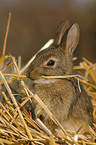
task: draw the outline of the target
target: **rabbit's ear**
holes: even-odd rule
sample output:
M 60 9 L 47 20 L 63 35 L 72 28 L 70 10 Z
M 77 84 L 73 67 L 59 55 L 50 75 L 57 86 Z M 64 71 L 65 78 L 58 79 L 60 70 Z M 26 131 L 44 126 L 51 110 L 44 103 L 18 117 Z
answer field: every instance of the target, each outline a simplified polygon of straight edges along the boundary
M 66 46 L 67 50 L 68 49 L 71 54 L 72 54 L 75 49 L 77 46 L 79 39 L 79 26 L 76 22 L 75 24 L 73 24 L 71 28 L 69 30 L 67 35 Z
M 57 29 L 57 34 L 55 39 L 54 42 L 55 47 L 58 47 L 60 44 L 65 33 L 68 28 L 70 27 L 69 22 L 70 21 L 62 21 L 59 25 Z

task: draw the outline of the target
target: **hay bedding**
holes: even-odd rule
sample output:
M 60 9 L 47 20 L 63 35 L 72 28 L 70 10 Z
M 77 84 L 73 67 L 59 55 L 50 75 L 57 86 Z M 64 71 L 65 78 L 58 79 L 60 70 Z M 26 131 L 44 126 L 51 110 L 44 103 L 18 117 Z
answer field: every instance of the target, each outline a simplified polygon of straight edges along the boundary
M 21 62 L 21 58 L 19 57 L 18 61 L 15 60 L 13 56 L 11 56 L 5 55 L 6 44 L 11 16 L 11 14 L 9 14 L 9 16 L 6 33 L 4 43 L 3 52 L 1 57 L 0 58 L 0 111 L 0 144 L 2 145 L 9 144 L 20 145 L 27 144 L 25 145 L 33 144 L 31 145 L 40 144 L 42 145 L 47 144 L 56 145 L 60 144 L 65 143 L 69 145 L 74 144 L 79 145 L 91 145 L 95 144 L 96 132 L 91 127 L 87 128 L 88 132 L 85 134 L 79 134 L 79 131 L 83 128 L 81 127 L 77 132 L 73 132 L 70 130 L 65 130 L 45 105 L 40 99 L 38 96 L 33 94 L 28 88 L 26 84 L 26 76 L 22 75 L 28 67 L 33 59 L 33 57 L 22 69 L 20 68 Z M 74 66 L 74 70 L 78 71 L 79 75 L 75 75 L 67 76 L 65 77 L 76 77 L 78 80 L 78 85 L 80 80 L 85 86 L 85 88 L 88 94 L 91 98 L 91 99 L 93 106 L 93 110 L 94 126 L 96 129 L 96 75 L 96 64 L 94 64 L 83 58 L 83 62 L 80 62 L 79 66 Z M 34 112 L 32 106 L 32 98 L 34 98 L 37 100 L 38 104 L 42 106 L 49 116 L 59 127 L 62 131 L 58 130 L 55 130 L 58 132 L 58 136 L 54 136 L 51 132 L 43 123 L 40 119 L 33 120 L 34 118 Z M 46 44 L 50 45 L 49 43 L 54 41 L 52 40 L 51 40 Z M 52 76 L 49 77 L 52 78 Z

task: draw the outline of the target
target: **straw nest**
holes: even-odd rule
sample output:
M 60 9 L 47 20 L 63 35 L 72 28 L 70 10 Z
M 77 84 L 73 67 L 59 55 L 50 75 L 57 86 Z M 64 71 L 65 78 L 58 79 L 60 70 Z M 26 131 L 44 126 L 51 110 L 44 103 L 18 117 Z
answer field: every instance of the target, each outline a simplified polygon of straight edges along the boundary
M 79 133 L 82 128 L 82 127 L 76 132 L 74 132 L 70 130 L 65 130 L 42 101 L 39 97 L 39 96 L 33 94 L 29 89 L 26 82 L 27 78 L 26 75 L 23 75 L 26 70 L 29 66 L 30 64 L 33 60 L 33 57 L 21 70 L 21 58 L 20 56 L 17 62 L 14 57 L 10 55 L 5 55 L 5 51 L 10 20 L 11 15 L 9 15 L 8 23 L 5 38 L 2 56 L 0 58 L 0 111 L 0 143 L 1 145 L 6 144 L 12 144 L 16 145 L 31 144 L 33 145 L 38 144 L 44 145 L 45 144 L 57 145 L 65 143 L 69 145 L 71 144 L 82 145 L 80 144 L 87 145 L 85 144 L 90 145 L 95 144 L 95 140 L 96 136 L 95 129 L 94 130 L 90 127 L 86 128 L 88 132 L 85 134 L 81 134 Z M 78 66 L 74 66 L 74 70 L 78 71 L 79 75 L 63 76 L 57 76 L 57 78 L 60 77 L 64 78 L 65 77 L 74 77 L 79 80 L 78 81 L 78 87 L 80 87 L 79 85 L 79 81 L 80 81 L 84 84 L 86 91 L 90 97 L 93 105 L 93 109 L 94 127 L 96 128 L 96 96 L 96 64 L 94 64 L 83 58 L 83 60 Z M 46 112 L 53 121 L 59 126 L 60 130 L 55 130 L 58 132 L 58 136 L 53 135 L 51 131 L 44 125 L 42 121 L 38 118 L 35 120 L 32 119 L 32 112 L 30 112 L 30 105 L 32 102 L 32 98 L 36 99 L 38 103 Z M 51 79 L 54 76 L 50 76 Z

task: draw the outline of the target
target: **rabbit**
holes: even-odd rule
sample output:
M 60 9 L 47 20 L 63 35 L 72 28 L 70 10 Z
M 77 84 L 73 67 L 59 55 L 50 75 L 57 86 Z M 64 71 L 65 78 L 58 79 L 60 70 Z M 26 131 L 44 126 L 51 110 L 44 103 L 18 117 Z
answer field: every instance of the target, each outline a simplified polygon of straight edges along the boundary
M 93 123 L 93 117 L 92 115 L 93 111 L 92 104 L 90 100 L 90 98 L 85 91 L 82 84 L 80 82 L 80 90 L 78 86 L 78 81 L 74 78 L 57 79 L 55 78 L 53 79 L 49 78 L 51 79 L 42 78 L 42 76 L 60 76 L 69 75 L 73 73 L 72 70 L 73 66 L 72 59 L 73 52 L 77 46 L 79 39 L 79 25 L 76 23 L 70 26 L 69 21 L 62 21 L 59 25 L 57 29 L 57 33 L 53 43 L 51 46 L 43 50 L 38 53 L 37 54 L 33 62 L 31 63 L 29 68 L 27 72 L 27 76 L 31 79 L 32 83 L 32 89 L 33 93 L 38 95 L 52 113 L 65 129 L 76 131 L 82 126 L 82 133 L 84 133 L 86 129 L 85 129 L 84 125 L 92 127 Z M 35 100 L 33 100 L 36 117 L 40 117 L 40 118 L 50 130 L 54 133 L 56 131 L 54 130 L 58 128 L 52 121 L 45 112 L 38 104 Z

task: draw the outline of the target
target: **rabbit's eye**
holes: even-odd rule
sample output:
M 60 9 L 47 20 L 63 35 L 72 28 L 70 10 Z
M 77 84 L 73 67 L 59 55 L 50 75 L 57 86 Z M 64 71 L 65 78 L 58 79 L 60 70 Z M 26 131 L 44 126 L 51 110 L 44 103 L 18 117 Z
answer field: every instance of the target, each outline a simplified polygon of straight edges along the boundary
M 47 64 L 47 66 L 54 66 L 55 62 L 54 60 L 49 60 Z
M 46 67 L 49 68 L 55 68 L 56 66 L 57 59 L 52 57 L 50 58 L 42 65 L 46 68 Z

